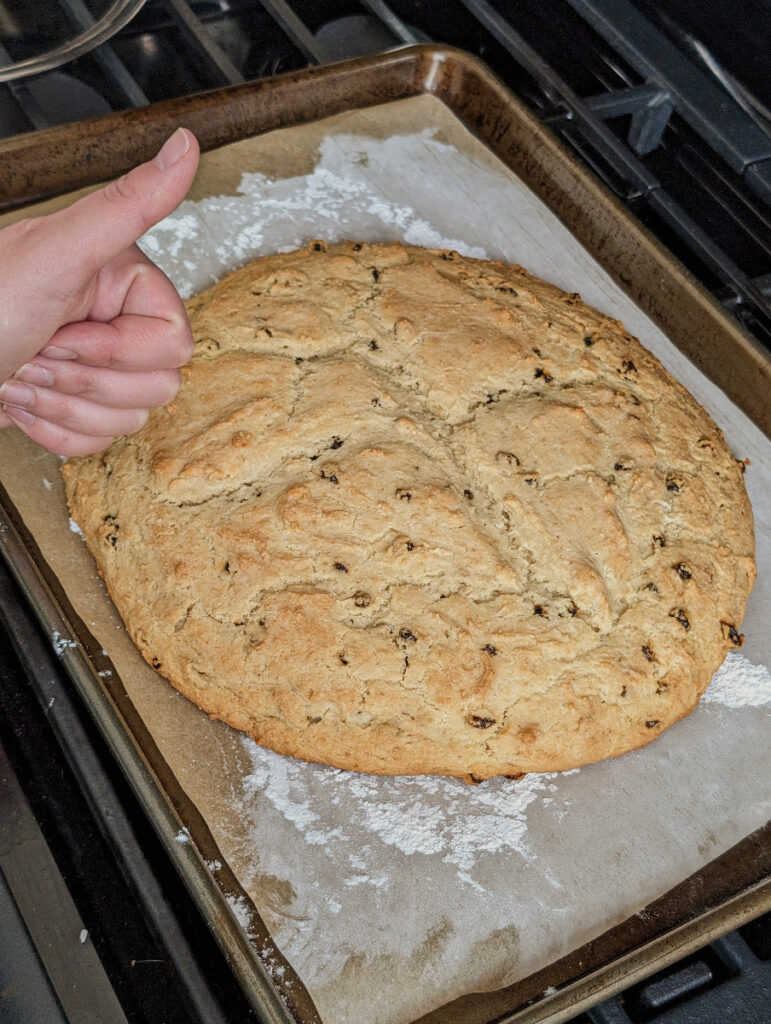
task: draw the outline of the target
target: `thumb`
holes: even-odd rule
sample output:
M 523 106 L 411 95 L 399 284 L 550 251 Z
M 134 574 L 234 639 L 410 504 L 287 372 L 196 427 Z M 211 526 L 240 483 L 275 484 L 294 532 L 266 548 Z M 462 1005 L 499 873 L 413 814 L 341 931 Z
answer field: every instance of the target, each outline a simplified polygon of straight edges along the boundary
M 131 245 L 148 229 L 173 211 L 185 197 L 197 169 L 199 147 L 194 135 L 186 128 L 177 128 L 153 159 L 136 167 L 120 178 L 49 217 L 47 241 L 50 255 L 61 255 L 64 266 L 72 263 L 73 253 L 77 252 L 78 271 L 95 272 L 111 259 Z

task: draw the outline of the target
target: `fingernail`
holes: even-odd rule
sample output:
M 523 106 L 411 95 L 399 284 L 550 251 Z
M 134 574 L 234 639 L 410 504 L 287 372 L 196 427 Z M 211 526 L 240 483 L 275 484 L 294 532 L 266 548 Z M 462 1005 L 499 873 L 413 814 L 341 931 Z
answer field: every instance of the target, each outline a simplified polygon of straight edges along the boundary
M 44 387 L 52 387 L 55 382 L 55 377 L 54 373 L 45 368 L 35 364 L 26 364 L 19 369 L 14 375 L 14 379 L 22 381 L 26 383 Z
M 152 161 L 160 170 L 165 171 L 183 157 L 190 147 L 190 138 L 188 132 L 183 128 L 178 128 L 167 140 Z
M 16 407 L 18 406 L 22 407 L 34 405 L 35 395 L 34 389 L 26 385 L 12 380 L 3 383 L 0 387 L 0 402 Z
M 21 426 L 28 426 L 35 422 L 36 418 L 34 415 L 23 409 L 2 405 L 3 410 L 10 419 Z
M 53 345 L 50 345 L 42 350 L 41 354 L 54 359 L 64 359 L 73 360 L 78 358 L 77 353 L 70 350 Z

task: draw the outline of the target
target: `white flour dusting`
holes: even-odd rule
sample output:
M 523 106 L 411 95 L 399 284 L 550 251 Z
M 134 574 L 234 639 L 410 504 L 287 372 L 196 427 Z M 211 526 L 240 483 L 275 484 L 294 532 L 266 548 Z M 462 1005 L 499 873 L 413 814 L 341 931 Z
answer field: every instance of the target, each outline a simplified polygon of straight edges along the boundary
M 251 922 L 251 911 L 245 899 L 241 896 L 236 896 L 229 893 L 226 898 L 239 924 L 244 931 L 248 933 Z
M 265 797 L 311 846 L 322 846 L 349 863 L 351 870 L 344 883 L 348 887 L 368 885 L 378 888 L 387 884 L 389 878 L 382 871 L 384 848 L 392 847 L 405 855 L 438 855 L 445 864 L 454 865 L 459 881 L 476 884 L 469 874 L 481 854 L 507 851 L 527 855 L 527 807 L 537 798 L 547 798 L 555 789 L 555 774 L 533 774 L 518 780 L 495 779 L 478 788 L 457 780 L 431 776 L 405 777 L 376 777 L 310 765 L 277 755 L 246 738 L 242 739 L 252 768 L 243 781 L 242 813 L 247 817 Z M 318 813 L 315 808 L 356 808 L 355 820 Z
M 286 966 L 276 954 L 274 946 L 270 943 L 262 942 L 257 944 L 253 928 L 252 912 L 248 902 L 243 896 L 229 893 L 224 896 L 240 927 L 249 938 L 255 943 L 261 962 L 273 978 L 283 984 L 286 989 L 292 989 L 292 982 L 286 979 Z
M 579 772 L 532 774 L 518 780 L 496 779 L 476 788 L 457 780 L 431 776 L 407 777 L 375 777 L 302 763 L 276 754 L 243 737 L 242 741 L 251 769 L 244 775 L 239 810 L 245 822 L 253 821 L 258 836 L 260 803 L 266 799 L 308 846 L 324 848 L 336 862 L 347 865 L 343 885 L 350 889 L 363 886 L 373 889 L 387 889 L 392 877 L 384 868 L 390 848 L 406 856 L 438 856 L 444 864 L 454 867 L 458 882 L 480 888 L 474 872 L 481 855 L 510 853 L 524 857 L 531 855 L 527 825 L 528 810 L 535 800 L 547 808 L 559 790 L 559 780 Z M 735 708 L 771 705 L 771 674 L 765 667 L 753 665 L 741 653 L 731 651 L 703 697 L 703 704 Z M 345 816 L 354 807 L 355 817 Z
M 738 652 L 729 652 L 724 663 L 716 673 L 701 701 L 708 703 L 718 703 L 730 708 L 755 707 L 771 704 L 771 673 L 765 666 L 753 664 Z
M 236 195 L 211 197 L 197 202 L 186 201 L 170 216 L 148 231 L 139 242 L 141 248 L 170 278 L 185 299 L 220 279 L 226 273 L 260 255 L 299 248 L 314 237 L 333 242 L 351 238 L 364 241 L 402 240 L 411 244 L 454 249 L 470 256 L 485 258 L 485 251 L 460 239 L 444 237 L 410 206 L 385 198 L 367 176 L 369 162 L 386 163 L 394 159 L 393 140 L 367 142 L 366 160 L 360 163 L 340 159 L 342 139 L 329 137 L 322 145 L 320 162 L 311 174 L 273 181 L 258 173 L 244 173 Z M 434 152 L 437 159 L 457 156 L 457 150 L 421 133 L 420 142 Z
M 52 645 L 55 653 L 60 657 L 69 649 L 75 649 L 78 645 L 77 641 L 64 636 L 57 630 L 53 628 L 51 639 Z

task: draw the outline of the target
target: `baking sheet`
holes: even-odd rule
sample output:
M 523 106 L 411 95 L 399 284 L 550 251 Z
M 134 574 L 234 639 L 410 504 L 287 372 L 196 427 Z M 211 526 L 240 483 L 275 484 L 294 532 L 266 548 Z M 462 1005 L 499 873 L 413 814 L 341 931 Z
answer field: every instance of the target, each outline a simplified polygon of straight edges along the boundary
M 743 629 L 749 639 L 743 651 L 731 654 L 700 709 L 644 750 L 563 776 L 531 776 L 517 783 L 499 779 L 478 787 L 441 779 L 377 779 L 302 764 L 273 755 L 198 712 L 146 667 L 127 638 L 62 503 L 57 461 L 12 431 L 0 434 L 0 477 L 77 610 L 109 654 L 151 734 L 282 950 L 311 993 L 323 1020 L 384 1024 L 404 1023 L 465 992 L 497 988 L 530 974 L 637 911 L 760 825 L 769 817 L 767 719 L 771 688 L 768 618 L 771 611 L 771 446 L 757 428 L 688 362 L 610 280 L 544 206 L 435 99 L 422 97 L 239 143 L 205 157 L 190 200 L 142 243 L 187 295 L 254 254 L 296 247 L 313 237 L 404 240 L 519 262 L 623 321 L 703 403 L 724 430 L 736 457 L 752 459 L 745 478 L 756 515 L 759 576 Z M 248 928 L 248 908 L 231 901 Z

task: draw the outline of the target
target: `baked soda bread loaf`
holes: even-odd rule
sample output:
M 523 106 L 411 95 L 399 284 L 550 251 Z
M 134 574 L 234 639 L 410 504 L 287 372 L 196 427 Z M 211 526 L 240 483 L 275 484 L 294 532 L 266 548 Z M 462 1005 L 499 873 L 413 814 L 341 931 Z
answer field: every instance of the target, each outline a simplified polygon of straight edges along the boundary
M 135 644 L 154 668 L 201 708 L 283 754 L 363 772 L 397 774 L 437 773 L 473 779 L 571 768 L 643 746 L 693 708 L 728 650 L 742 642 L 739 628 L 755 574 L 752 516 L 739 465 L 706 412 L 620 324 L 515 266 L 403 245 L 313 244 L 301 251 L 256 260 L 187 303 L 197 347 L 176 400 L 131 437 L 120 438 L 103 454 L 68 460 L 63 467 L 69 504 Z

